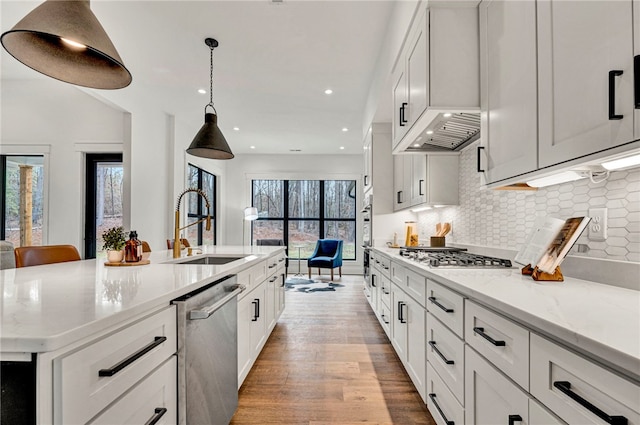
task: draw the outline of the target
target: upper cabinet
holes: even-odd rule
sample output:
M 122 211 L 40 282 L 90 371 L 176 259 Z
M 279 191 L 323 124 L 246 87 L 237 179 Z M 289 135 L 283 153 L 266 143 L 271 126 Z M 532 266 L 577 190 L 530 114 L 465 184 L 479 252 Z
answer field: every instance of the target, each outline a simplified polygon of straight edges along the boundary
M 482 145 L 479 149 L 478 170 L 484 173 L 486 183 L 499 185 L 526 178 L 525 174 L 548 168 L 575 165 L 633 148 L 630 144 L 639 134 L 634 135 L 634 9 L 632 0 L 604 1 L 525 0 L 516 2 L 505 0 L 483 0 L 479 7 L 480 20 L 481 120 Z
M 445 112 L 479 112 L 478 39 L 478 11 L 476 7 L 446 7 L 435 6 L 427 8 L 420 7 L 408 32 L 392 76 L 392 90 L 393 152 L 404 151 L 436 117 Z
M 363 144 L 364 154 L 364 164 L 363 191 L 365 195 L 373 195 L 373 206 L 375 214 L 385 214 L 391 212 L 393 184 L 393 177 L 392 173 L 393 167 L 391 153 L 391 127 L 389 123 L 373 123 L 368 130 Z
M 372 187 L 372 175 L 373 163 L 372 140 L 372 128 L 370 127 L 366 134 L 363 146 L 364 153 L 363 154 L 364 159 L 363 176 L 363 193 L 367 193 Z
M 621 1 L 584 1 L 538 0 L 537 5 L 538 39 L 539 147 L 539 168 L 544 167 L 619 145 L 633 140 L 634 93 L 633 9 L 631 0 Z
M 480 57 L 481 129 L 485 159 L 479 166 L 479 171 L 484 170 L 487 181 L 492 182 L 535 170 L 537 166 L 537 119 L 536 34 L 536 7 L 533 1 L 494 1 L 482 1 L 479 7 L 480 39 Z

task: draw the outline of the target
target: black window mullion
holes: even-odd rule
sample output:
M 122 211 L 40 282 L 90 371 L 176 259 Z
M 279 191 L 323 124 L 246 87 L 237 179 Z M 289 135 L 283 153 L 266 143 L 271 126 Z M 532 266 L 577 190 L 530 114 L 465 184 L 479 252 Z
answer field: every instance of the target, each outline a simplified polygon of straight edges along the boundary
M 7 155 L 0 155 L 0 171 L 1 175 L 0 180 L 0 187 L 1 191 L 0 198 L 2 207 L 0 209 L 0 218 L 1 222 L 0 229 L 0 240 L 6 240 L 6 228 L 5 230 L 6 222 L 6 165 Z
M 283 186 L 283 218 L 282 217 L 283 223 L 283 237 L 286 244 L 288 245 L 289 237 L 289 181 L 284 179 Z

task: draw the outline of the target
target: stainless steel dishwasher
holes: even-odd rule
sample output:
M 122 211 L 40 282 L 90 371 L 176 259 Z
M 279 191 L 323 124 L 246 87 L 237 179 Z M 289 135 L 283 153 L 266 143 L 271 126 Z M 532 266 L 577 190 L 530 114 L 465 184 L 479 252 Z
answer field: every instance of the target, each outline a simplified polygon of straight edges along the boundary
M 237 295 L 244 289 L 243 285 L 238 285 L 236 275 L 230 275 L 173 301 L 177 307 L 178 329 L 178 423 L 182 425 L 228 425 L 238 405 L 237 364 Z

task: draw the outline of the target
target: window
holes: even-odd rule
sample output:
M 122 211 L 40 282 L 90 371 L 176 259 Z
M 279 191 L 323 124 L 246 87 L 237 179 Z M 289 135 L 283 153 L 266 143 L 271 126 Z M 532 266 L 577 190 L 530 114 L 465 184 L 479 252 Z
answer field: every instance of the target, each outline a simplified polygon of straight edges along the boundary
M 0 212 L 2 225 L 0 229 L 0 240 L 6 240 L 12 242 L 14 246 L 43 245 L 44 163 L 44 156 L 38 155 L 0 155 L 0 166 L 2 190 L 0 194 L 2 207 Z M 21 216 L 26 219 L 21 222 Z
M 206 245 L 216 245 L 216 236 L 215 232 L 216 226 L 215 220 L 216 204 L 216 176 L 203 170 L 189 163 L 188 170 L 188 187 L 201 189 L 207 196 L 210 203 L 210 208 L 208 212 L 204 198 L 195 193 L 189 193 L 186 195 L 187 199 L 187 224 L 193 223 L 206 217 L 209 211 L 211 218 L 211 231 L 206 231 L 204 222 L 198 224 L 187 228 L 184 236 L 193 245 Z
M 253 206 L 258 209 L 259 218 L 252 223 L 252 241 L 260 239 L 283 239 L 289 248 L 289 257 L 295 259 L 307 259 L 313 252 L 317 239 L 324 238 L 340 239 L 344 241 L 343 248 L 343 259 L 348 260 L 355 260 L 356 221 L 355 180 L 252 180 Z

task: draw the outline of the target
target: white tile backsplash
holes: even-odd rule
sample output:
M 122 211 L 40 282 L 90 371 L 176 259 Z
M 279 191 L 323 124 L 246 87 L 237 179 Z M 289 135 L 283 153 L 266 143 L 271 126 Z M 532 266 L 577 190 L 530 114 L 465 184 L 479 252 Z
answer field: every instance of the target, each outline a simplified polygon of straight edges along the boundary
M 461 152 L 460 160 L 460 205 L 417 213 L 420 241 L 427 241 L 435 232 L 436 222 L 452 221 L 452 231 L 447 237 L 447 243 L 485 246 L 519 250 L 537 215 L 546 215 L 564 219 L 574 216 L 587 215 L 589 208 L 608 207 L 608 238 L 604 241 L 589 241 L 587 229 L 577 243 L 586 245 L 587 251 L 578 253 L 575 245 L 572 254 L 582 256 L 640 263 L 640 169 L 613 172 L 605 182 L 595 183 L 585 179 L 532 191 L 502 191 L 481 189 L 480 174 L 476 172 L 476 142 Z

